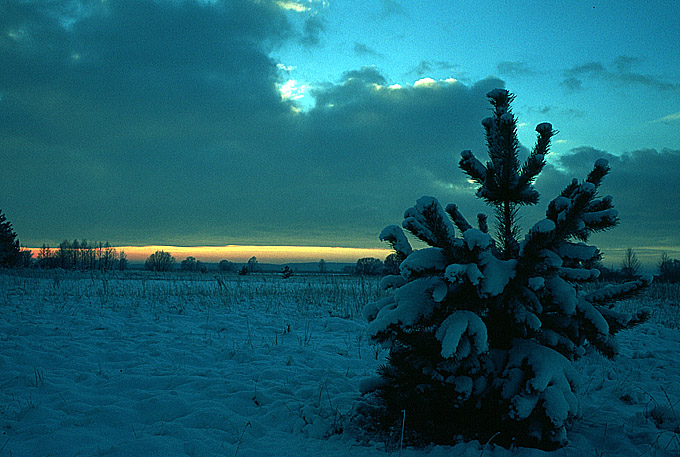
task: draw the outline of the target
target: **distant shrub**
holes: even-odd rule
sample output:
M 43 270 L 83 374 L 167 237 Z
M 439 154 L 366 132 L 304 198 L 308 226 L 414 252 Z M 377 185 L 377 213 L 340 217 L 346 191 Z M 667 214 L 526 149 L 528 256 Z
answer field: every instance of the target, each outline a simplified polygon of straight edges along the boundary
M 354 273 L 361 276 L 375 276 L 383 274 L 383 262 L 376 258 L 366 257 L 358 260 L 354 269 Z
M 206 272 L 207 268 L 200 260 L 196 260 L 193 256 L 189 256 L 184 260 L 180 263 L 180 267 L 181 271 L 196 272 Z
M 289 278 L 293 275 L 293 271 L 291 267 L 287 265 L 282 269 L 281 273 L 283 278 Z
M 235 265 L 231 262 L 225 259 L 224 259 L 219 262 L 218 267 L 218 271 L 223 272 L 233 272 L 235 269 Z
M 160 250 L 152 254 L 146 259 L 145 266 L 146 269 L 152 271 L 161 271 L 159 272 L 169 271 L 173 268 L 175 261 L 174 257 L 167 252 Z

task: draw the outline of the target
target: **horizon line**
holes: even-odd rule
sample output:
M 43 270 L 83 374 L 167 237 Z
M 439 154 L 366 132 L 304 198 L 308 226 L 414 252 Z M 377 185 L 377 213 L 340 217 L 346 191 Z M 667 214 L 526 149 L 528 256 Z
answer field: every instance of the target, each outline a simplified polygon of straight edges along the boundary
M 128 260 L 134 262 L 142 262 L 155 252 L 160 250 L 170 253 L 178 262 L 190 256 L 204 262 L 217 262 L 224 260 L 239 263 L 244 263 L 255 256 L 260 263 L 311 262 L 318 261 L 322 259 L 329 262 L 351 263 L 365 257 L 373 257 L 383 260 L 394 250 L 387 248 L 367 248 L 323 246 L 267 245 L 237 245 L 233 244 L 214 246 L 203 245 L 199 246 L 185 246 L 154 244 L 150 245 L 129 245 L 121 246 L 111 245 L 115 250 L 125 252 Z M 25 247 L 36 255 L 41 247 Z

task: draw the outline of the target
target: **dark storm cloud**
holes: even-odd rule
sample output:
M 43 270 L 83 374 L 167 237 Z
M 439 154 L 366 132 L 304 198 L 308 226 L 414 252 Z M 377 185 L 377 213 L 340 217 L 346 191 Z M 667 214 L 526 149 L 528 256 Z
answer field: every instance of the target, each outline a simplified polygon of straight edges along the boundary
M 238 129 L 242 123 L 232 113 L 244 109 L 269 112 L 282 108 L 275 86 L 277 71 L 267 53 L 273 42 L 281 41 L 288 30 L 284 19 L 275 9 L 243 2 L 209 6 L 192 3 L 173 4 L 147 1 L 112 1 L 92 10 L 68 29 L 61 26 L 62 16 L 40 10 L 41 1 L 24 7 L 30 11 L 10 24 L 4 24 L 5 38 L 8 30 L 28 30 L 24 36 L 5 40 L 2 47 L 3 112 L 8 119 L 21 119 L 14 134 L 33 133 L 33 139 L 51 147 L 56 144 L 74 148 L 117 147 L 124 151 L 129 141 L 144 143 L 148 153 L 166 143 L 179 144 L 187 131 L 199 131 L 207 143 L 223 137 L 225 131 Z
M 480 120 L 490 115 L 486 92 L 505 83 L 493 77 L 473 84 L 444 81 L 397 88 L 374 66 L 345 72 L 341 80 L 315 89 L 316 106 L 302 113 L 276 89 L 286 81 L 269 54 L 280 42 L 297 42 L 300 37 L 289 25 L 284 12 L 274 2 L 228 1 L 212 3 L 109 0 L 105 3 L 43 2 L 0 2 L 0 95 L 0 205 L 25 244 L 57 243 L 65 238 L 103 239 L 114 243 L 211 244 L 239 243 L 376 246 L 378 233 L 387 224 L 400 223 L 404 210 L 422 195 L 433 195 L 445 203 L 456 202 L 470 219 L 483 208 L 457 165 L 462 149 L 471 149 L 484 161 L 486 149 Z M 640 185 L 652 186 L 652 154 L 643 150 L 612 164 L 611 192 L 619 201 L 630 199 L 637 214 L 645 210 L 644 198 L 615 176 L 621 170 L 649 170 Z M 677 182 L 677 151 L 662 151 L 653 157 L 666 165 L 659 172 L 668 183 Z M 576 172 L 581 159 L 591 161 L 591 150 L 576 150 L 561 167 Z M 565 174 L 554 168 L 541 183 L 564 182 Z
M 480 150 L 484 145 L 481 119 L 488 116 L 488 104 L 485 95 L 489 90 L 503 85 L 502 81 L 494 79 L 484 80 L 470 87 L 457 83 L 439 83 L 403 88 L 385 87 L 385 78 L 373 67 L 345 73 L 345 80 L 315 93 L 316 107 L 302 117 L 299 131 L 300 151 L 295 163 L 307 179 L 290 182 L 287 190 L 310 219 L 330 227 L 334 224 L 348 233 L 359 230 L 362 237 L 370 243 L 386 224 L 400 223 L 404 210 L 423 194 L 432 194 L 446 201 L 473 200 L 466 181 L 457 167 L 460 151 L 468 148 Z M 470 206 L 472 215 L 476 214 L 473 201 Z M 333 236 L 340 239 L 343 235 L 336 231 Z
M 633 67 L 640 62 L 639 58 L 624 56 L 619 56 L 613 62 L 611 66 L 606 66 L 600 62 L 591 62 L 575 66 L 565 71 L 562 85 L 571 90 L 579 90 L 583 88 L 583 79 L 595 79 L 613 83 L 620 85 L 635 85 L 647 87 L 661 91 L 675 91 L 680 90 L 680 83 L 664 81 L 663 79 L 633 71 Z
M 358 70 L 354 70 L 346 71 L 343 75 L 343 86 L 346 86 L 350 80 L 359 80 L 360 82 L 369 84 L 386 85 L 387 81 L 378 68 L 371 66 L 365 66 Z
M 621 220 L 620 226 L 599 237 L 604 245 L 616 249 L 654 247 L 663 250 L 663 248 L 677 248 L 677 228 L 680 223 L 680 215 L 673 209 L 677 207 L 677 196 L 674 190 L 676 183 L 680 182 L 680 150 L 665 149 L 660 151 L 652 149 L 635 150 L 620 155 L 616 155 L 590 147 L 585 146 L 570 150 L 570 154 L 557 157 L 557 167 L 548 167 L 540 177 L 537 185 L 544 189 L 545 203 L 549 201 L 573 178 L 584 180 L 598 158 L 608 159 L 611 170 L 600 189 L 602 195 L 612 195 Z
M 264 147 L 271 138 L 258 130 L 266 121 L 269 130 L 287 117 L 290 106 L 282 102 L 276 87 L 278 75 L 275 63 L 267 56 L 271 48 L 292 34 L 284 15 L 273 3 L 237 1 L 211 4 L 113 0 L 105 3 L 84 3 L 77 9 L 74 2 L 2 2 L 0 14 L 0 118 L 3 124 L 1 142 L 3 163 L 10 159 L 14 166 L 2 168 L 3 195 L 11 195 L 28 214 L 24 216 L 35 240 L 46 227 L 61 228 L 48 238 L 74 236 L 93 223 L 93 231 L 110 233 L 123 225 L 140 228 L 146 242 L 154 238 L 153 230 L 167 229 L 178 220 L 202 217 L 201 202 L 195 198 L 199 192 L 232 193 L 234 159 L 254 169 L 263 160 L 255 142 Z M 97 236 L 114 238 L 115 234 Z
M 0 138 L 4 164 L 0 182 L 3 204 L 15 209 L 13 221 L 25 244 L 57 243 L 64 238 L 84 237 L 115 242 L 183 244 L 232 243 L 377 245 L 377 235 L 386 224 L 399 223 L 404 210 L 423 194 L 433 194 L 451 202 L 467 184 L 456 166 L 461 149 L 483 149 L 481 119 L 488 115 L 486 92 L 504 83 L 492 78 L 470 86 L 447 82 L 422 84 L 417 87 L 393 88 L 376 67 L 347 71 L 340 82 L 315 90 L 317 106 L 300 114 L 278 94 L 279 71 L 266 52 L 279 41 L 299 39 L 276 8 L 261 2 L 205 4 L 114 1 L 93 9 L 65 29 L 58 15 L 44 13 L 35 3 L 25 7 L 4 30 L 42 30 L 2 43 L 2 59 L 12 65 L 4 68 L 0 114 L 6 126 Z

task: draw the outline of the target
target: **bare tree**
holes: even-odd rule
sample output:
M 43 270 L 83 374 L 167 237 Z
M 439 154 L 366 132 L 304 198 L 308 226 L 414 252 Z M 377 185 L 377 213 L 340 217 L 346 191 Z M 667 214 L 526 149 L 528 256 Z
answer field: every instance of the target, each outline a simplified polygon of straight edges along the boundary
M 358 259 L 355 268 L 355 274 L 363 276 L 365 275 L 372 276 L 376 276 L 382 274 L 383 270 L 383 263 L 380 259 L 369 257 Z
M 624 258 L 622 262 L 622 267 L 621 271 L 626 279 L 631 279 L 637 276 L 641 268 L 641 263 L 633 249 L 629 247 L 626 251 Z
M 124 251 L 120 251 L 118 255 L 117 263 L 117 267 L 119 271 L 124 271 L 128 268 L 128 263 L 127 256 Z
M 53 261 L 54 257 L 50 248 L 44 243 L 43 243 L 37 254 L 37 263 L 38 267 L 44 269 L 53 267 Z
M 160 250 L 152 254 L 148 257 L 145 263 L 145 269 L 153 271 L 169 271 L 175 263 L 174 257 L 167 252 Z
M 201 262 L 196 260 L 196 258 L 192 256 L 188 256 L 188 257 L 184 259 L 181 263 L 180 267 L 182 271 L 190 271 L 192 272 L 197 271 L 201 271 L 201 266 L 202 268 Z

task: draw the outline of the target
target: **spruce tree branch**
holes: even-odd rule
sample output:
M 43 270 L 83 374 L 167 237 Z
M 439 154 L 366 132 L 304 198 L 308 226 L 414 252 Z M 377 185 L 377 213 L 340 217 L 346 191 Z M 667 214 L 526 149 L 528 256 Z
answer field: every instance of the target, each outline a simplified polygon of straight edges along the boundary
M 458 229 L 463 233 L 472 227 L 466 219 L 458 209 L 457 204 L 450 204 L 446 206 L 446 211 L 449 215 Z
M 459 166 L 475 183 L 483 185 L 486 179 L 487 173 L 487 169 L 480 161 L 476 159 L 473 153 L 468 150 L 466 150 L 461 153 L 461 159 L 459 162 Z
M 405 218 L 402 225 L 417 237 L 431 246 L 435 247 L 439 247 L 450 253 L 455 251 L 460 243 L 460 240 L 456 239 L 454 226 L 441 206 L 438 200 L 432 197 L 422 197 L 417 201 L 415 206 L 408 209 L 404 215 Z
M 604 305 L 621 299 L 622 298 L 633 296 L 639 292 L 645 287 L 651 284 L 653 278 L 650 276 L 643 276 L 635 280 L 626 282 L 622 284 L 612 284 L 592 292 L 586 295 L 585 299 L 593 304 Z

